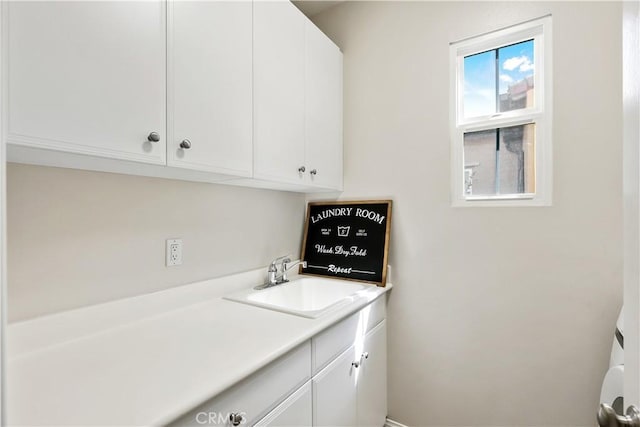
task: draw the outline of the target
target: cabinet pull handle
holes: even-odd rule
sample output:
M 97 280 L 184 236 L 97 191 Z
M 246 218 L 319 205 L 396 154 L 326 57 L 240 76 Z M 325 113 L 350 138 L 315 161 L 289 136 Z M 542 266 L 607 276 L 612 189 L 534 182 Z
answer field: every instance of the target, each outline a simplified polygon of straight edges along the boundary
M 627 408 L 626 416 L 617 415 L 613 408 L 606 404 L 601 404 L 597 416 L 599 426 L 606 427 L 614 426 L 619 427 L 623 426 L 634 427 L 640 425 L 640 411 L 636 406 L 632 405 Z
M 360 362 L 358 361 L 353 361 L 351 365 L 356 368 L 359 368 L 360 364 Z
M 156 132 L 152 132 L 147 136 L 148 141 L 153 142 L 159 142 L 160 140 L 160 135 Z
M 310 172 L 311 175 L 317 175 L 317 169 L 312 169 Z
M 302 166 L 298 168 L 298 172 L 300 173 L 304 173 L 306 170 L 305 166 Z
M 191 145 L 191 141 L 189 139 L 185 139 L 179 144 L 180 148 L 185 149 L 190 149 L 192 144 Z
M 229 419 L 230 423 L 234 426 L 238 426 L 243 423 L 244 419 L 243 415 L 239 413 L 234 413 L 236 412 L 229 414 Z

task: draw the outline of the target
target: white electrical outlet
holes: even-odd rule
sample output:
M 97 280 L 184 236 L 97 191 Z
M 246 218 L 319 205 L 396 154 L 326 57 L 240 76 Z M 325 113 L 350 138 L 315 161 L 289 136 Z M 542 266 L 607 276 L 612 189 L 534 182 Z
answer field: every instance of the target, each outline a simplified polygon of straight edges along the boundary
M 166 239 L 166 266 L 174 266 L 182 264 L 182 239 Z

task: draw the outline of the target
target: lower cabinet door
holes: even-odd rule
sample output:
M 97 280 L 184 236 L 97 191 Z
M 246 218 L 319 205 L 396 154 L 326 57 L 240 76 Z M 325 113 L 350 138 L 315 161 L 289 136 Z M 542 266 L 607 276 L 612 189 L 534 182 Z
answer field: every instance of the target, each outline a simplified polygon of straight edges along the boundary
M 354 367 L 354 362 L 360 362 L 355 356 L 355 347 L 353 345 L 343 353 L 315 376 L 313 378 L 313 426 L 357 426 L 357 400 L 356 396 L 359 368 Z
M 286 426 L 297 427 L 312 427 L 312 390 L 311 381 L 306 383 L 279 405 L 263 418 L 254 425 L 257 427 L 282 427 Z
M 358 426 L 383 426 L 386 420 L 387 410 L 387 362 L 386 339 L 386 321 L 384 320 L 367 334 L 364 341 L 358 380 L 357 403 Z

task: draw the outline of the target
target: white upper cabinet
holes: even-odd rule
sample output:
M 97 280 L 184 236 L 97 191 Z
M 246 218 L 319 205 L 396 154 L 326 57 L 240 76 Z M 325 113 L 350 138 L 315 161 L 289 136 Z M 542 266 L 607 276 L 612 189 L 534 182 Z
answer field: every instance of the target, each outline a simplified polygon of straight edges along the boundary
M 252 4 L 250 0 L 208 2 L 196 1 L 176 1 L 168 3 L 169 58 L 168 63 L 168 120 L 167 165 L 178 167 L 238 176 L 252 176 Z
M 8 113 L 7 139 L 9 161 L 196 181 L 215 182 L 305 192 L 342 190 L 342 52 L 288 0 L 169 1 L 3 1 L 6 23 L 4 31 Z
M 311 22 L 307 22 L 306 33 L 305 124 L 306 139 L 305 154 L 308 177 L 313 186 L 341 190 L 343 183 L 343 162 L 342 117 L 343 108 L 342 87 L 342 53 L 336 45 Z
M 306 20 L 300 11 L 289 1 L 255 1 L 254 6 L 254 54 L 254 178 L 293 184 L 303 184 L 305 177 L 305 125 L 305 30 Z
M 142 2 L 64 2 L 60 1 L 32 2 L 6 2 L 8 18 L 8 126 L 8 142 L 18 145 L 148 163 L 164 164 L 166 157 L 166 101 L 166 38 L 165 3 L 160 1 Z
M 309 191 L 342 189 L 342 54 L 337 46 L 311 22 L 289 1 L 255 1 L 254 9 L 254 179 L 273 182 L 272 188 L 279 188 L 278 183 L 298 185 Z

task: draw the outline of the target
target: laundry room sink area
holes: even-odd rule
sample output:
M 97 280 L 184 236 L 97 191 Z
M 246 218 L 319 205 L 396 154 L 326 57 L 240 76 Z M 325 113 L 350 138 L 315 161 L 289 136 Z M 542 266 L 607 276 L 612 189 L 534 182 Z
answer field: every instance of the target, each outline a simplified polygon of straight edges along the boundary
M 253 288 L 224 297 L 224 299 L 310 318 L 316 318 L 356 300 L 365 297 L 376 290 L 377 286 L 343 280 L 312 277 L 301 277 L 289 282 L 258 290 Z

